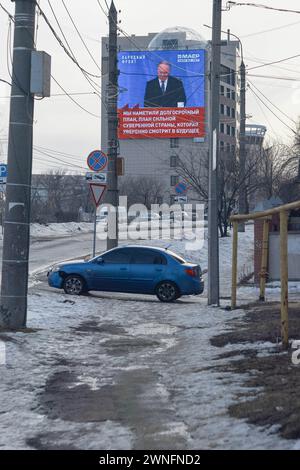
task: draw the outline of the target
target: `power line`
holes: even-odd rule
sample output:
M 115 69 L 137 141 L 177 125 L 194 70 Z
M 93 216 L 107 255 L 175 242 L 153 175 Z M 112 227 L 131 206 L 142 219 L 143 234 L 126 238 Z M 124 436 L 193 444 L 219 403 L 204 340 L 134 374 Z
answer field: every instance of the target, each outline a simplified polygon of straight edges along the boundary
M 252 77 L 263 78 L 270 79 L 283 80 L 288 81 L 299 82 L 300 80 L 300 78 L 291 77 L 287 77 L 271 75 L 263 75 L 251 74 L 247 74 L 248 77 Z
M 84 46 L 92 60 L 96 66 L 99 70 L 102 75 L 101 67 L 100 69 L 99 65 L 91 53 L 82 36 L 71 15 L 70 12 L 65 3 L 64 0 L 62 0 L 62 3 L 73 25 Z
M 69 49 L 69 51 L 66 49 L 64 45 L 63 46 L 64 50 L 67 54 L 77 66 L 80 70 L 84 77 L 88 82 L 93 89 L 98 93 L 100 98 L 102 98 L 101 97 L 98 90 L 95 86 L 99 87 L 98 86 L 98 84 L 93 81 L 90 77 L 88 72 L 80 66 L 72 49 L 66 37 L 62 28 L 55 12 L 51 4 L 50 0 L 48 0 L 48 3 L 50 7 L 52 13 L 54 17 L 60 31 Z M 51 26 L 51 30 L 54 31 L 52 27 Z M 62 41 L 60 41 L 62 46 Z
M 0 8 L 8 15 L 11 20 L 14 20 L 13 15 L 11 15 L 9 11 L 0 3 Z
M 290 117 L 270 100 L 269 98 L 250 81 L 248 79 L 248 81 L 263 97 L 275 108 L 280 112 L 287 118 L 296 125 L 297 124 L 295 120 Z
M 283 29 L 300 24 L 300 22 L 298 21 L 296 22 L 295 22 L 284 25 L 277 27 L 272 28 L 245 35 L 240 36 L 241 38 L 242 39 L 259 35 L 275 31 Z
M 10 87 L 11 85 L 12 84 L 7 81 L 3 79 L 0 79 L 0 82 L 2 82 L 9 85 Z
M 282 12 L 293 13 L 300 14 L 300 10 L 294 10 L 282 8 L 271 7 L 266 5 L 253 3 L 236 2 L 232 1 L 228 1 L 227 4 L 228 9 L 230 9 L 232 5 L 233 6 L 248 6 L 266 9 L 269 10 L 277 11 Z
M 100 118 L 100 116 L 93 113 L 88 110 L 78 103 L 72 96 L 72 94 L 68 93 L 62 85 L 57 81 L 53 75 L 51 75 L 51 77 L 57 85 L 72 102 L 82 110 L 91 115 L 97 118 Z M 8 63 L 8 59 L 10 55 L 10 50 L 9 43 L 11 43 L 11 36 L 10 32 L 11 28 L 11 23 L 10 23 L 8 32 L 7 47 L 7 62 L 8 72 L 13 82 L 12 76 L 9 69 Z M 14 22 L 14 18 L 4 7 L 2 8 L 9 17 L 9 19 L 13 22 Z M 99 94 L 97 92 L 97 95 L 101 98 Z M 10 56 L 10 58 L 12 64 L 12 59 Z M 0 5 L 2 7 L 1 2 Z M 104 105 L 105 107 L 105 102 Z
M 106 17 L 108 18 L 108 13 L 109 9 L 107 5 L 108 10 L 106 13 L 105 11 L 101 4 L 99 0 L 96 0 L 100 8 Z
M 252 91 L 252 92 L 259 100 L 274 116 L 283 124 L 291 131 L 295 134 L 296 134 L 296 131 L 291 127 L 276 114 L 263 100 L 252 88 L 251 85 L 248 84 L 249 89 Z
M 263 67 L 272 65 L 288 61 L 289 60 L 300 57 L 300 54 L 299 54 L 292 56 L 282 59 L 274 61 L 267 63 L 262 64 L 257 66 L 251 67 L 247 69 L 248 71 Z
M 70 162 L 63 160 L 48 153 L 44 151 L 40 150 L 39 150 L 36 148 L 35 147 L 36 152 L 37 152 L 59 162 L 63 163 L 67 165 L 71 165 Z M 72 163 L 72 167 L 80 168 L 81 170 L 85 170 L 86 172 L 86 167 L 81 166 L 74 163 Z
M 100 115 L 97 115 L 91 112 L 78 103 L 64 88 L 54 77 L 52 74 L 51 77 L 58 86 L 69 98 L 76 106 L 90 115 L 99 119 L 100 119 Z
M 40 14 L 43 18 L 53 35 L 59 44 L 67 55 L 72 61 L 81 71 L 90 76 L 96 78 L 101 78 L 101 76 L 93 74 L 84 69 L 78 62 L 75 56 L 71 53 L 69 51 L 54 29 L 46 15 L 39 5 L 35 2 Z M 49 5 L 50 1 L 48 0 Z

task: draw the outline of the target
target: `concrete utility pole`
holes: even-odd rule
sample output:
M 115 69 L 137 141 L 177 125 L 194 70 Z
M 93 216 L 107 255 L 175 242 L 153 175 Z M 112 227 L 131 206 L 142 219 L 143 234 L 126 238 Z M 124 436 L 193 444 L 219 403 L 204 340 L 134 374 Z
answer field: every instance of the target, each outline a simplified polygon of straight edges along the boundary
M 34 47 L 35 11 L 36 4 L 34 0 L 15 0 L 15 15 L 13 61 L 12 82 L 10 111 L 8 158 L 8 169 L 4 231 L 1 296 L 0 317 L 0 328 L 17 329 L 26 326 L 28 274 L 31 188 L 33 128 L 34 97 L 30 93 L 31 57 L 31 53 Z
M 240 87 L 240 126 L 239 149 L 239 178 L 240 182 L 239 191 L 239 214 L 246 214 L 246 188 L 245 175 L 246 153 L 245 131 L 246 127 L 246 69 L 242 56 L 242 61 L 240 67 L 241 86 Z M 245 232 L 245 222 L 243 221 L 239 223 L 239 232 Z
M 117 167 L 118 145 L 118 111 L 117 107 L 118 99 L 118 95 L 117 40 L 117 26 L 118 18 L 116 9 L 113 1 L 112 0 L 109 12 L 109 82 L 107 86 L 107 105 L 108 127 L 108 163 L 107 186 L 107 193 L 106 202 L 112 205 L 116 209 L 115 219 L 113 214 L 110 213 L 108 217 L 108 235 L 111 227 L 116 220 L 116 229 L 115 238 L 107 238 L 107 250 L 118 246 L 118 186 Z
M 222 0 L 213 0 L 213 20 L 212 43 L 211 72 L 211 86 L 210 91 L 211 95 L 210 106 L 210 141 L 209 164 L 209 190 L 208 213 L 208 305 L 219 305 L 219 245 L 218 222 L 218 173 L 219 151 L 219 134 L 220 104 L 220 76 L 221 54 L 221 28 L 222 6 Z

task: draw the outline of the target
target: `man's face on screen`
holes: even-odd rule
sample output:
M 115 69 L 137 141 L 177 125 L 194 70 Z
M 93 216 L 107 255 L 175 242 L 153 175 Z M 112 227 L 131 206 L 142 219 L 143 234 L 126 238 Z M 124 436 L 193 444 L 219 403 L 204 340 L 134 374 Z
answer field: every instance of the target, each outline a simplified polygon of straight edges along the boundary
M 168 77 L 170 72 L 170 68 L 169 65 L 165 64 L 159 64 L 158 69 L 158 78 L 162 81 L 168 80 L 167 79 Z

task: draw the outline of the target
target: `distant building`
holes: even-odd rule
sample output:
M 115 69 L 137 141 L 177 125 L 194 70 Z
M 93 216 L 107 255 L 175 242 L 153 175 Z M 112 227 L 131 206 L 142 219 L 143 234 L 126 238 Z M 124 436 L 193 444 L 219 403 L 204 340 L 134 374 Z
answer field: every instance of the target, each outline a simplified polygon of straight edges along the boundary
M 267 129 L 266 127 L 262 125 L 252 124 L 246 124 L 246 147 L 248 151 L 258 151 L 262 151 L 263 147 L 264 140 Z
M 125 176 L 145 176 L 154 177 L 162 181 L 165 189 L 162 202 L 173 203 L 176 196 L 175 185 L 183 179 L 178 175 L 178 157 L 182 159 L 191 154 L 196 155 L 204 151 L 208 156 L 209 140 L 209 113 L 210 87 L 209 76 L 211 51 L 209 42 L 205 41 L 198 33 L 184 28 L 175 28 L 166 30 L 159 34 L 153 33 L 144 36 L 118 37 L 118 51 L 151 51 L 155 54 L 161 50 L 181 50 L 185 53 L 190 50 L 205 49 L 206 53 L 205 75 L 202 79 L 205 89 L 205 137 L 185 138 L 158 138 L 120 139 L 119 153 L 125 160 Z M 229 155 L 235 158 L 239 138 L 240 120 L 239 77 L 238 72 L 241 60 L 240 55 L 240 46 L 238 41 L 231 41 L 229 37 L 227 41 L 223 41 L 221 50 L 222 58 L 220 93 L 220 126 L 219 143 L 221 152 Z M 102 85 L 103 95 L 107 88 L 108 78 L 108 37 L 102 37 Z M 107 151 L 107 118 L 105 102 L 102 102 L 102 150 Z M 188 202 L 199 201 L 199 196 L 188 190 Z M 198 78 L 199 86 L 201 86 L 201 78 Z M 121 88 L 118 93 L 123 93 Z

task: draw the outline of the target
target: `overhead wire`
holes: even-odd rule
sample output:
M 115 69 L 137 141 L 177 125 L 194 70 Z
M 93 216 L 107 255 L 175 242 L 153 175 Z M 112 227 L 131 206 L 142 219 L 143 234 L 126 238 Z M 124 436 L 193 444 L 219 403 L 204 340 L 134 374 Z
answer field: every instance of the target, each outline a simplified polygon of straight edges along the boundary
M 60 31 L 64 39 L 69 50 L 69 52 L 67 52 L 67 48 L 65 47 L 64 46 L 64 50 L 77 66 L 84 77 L 98 95 L 101 99 L 101 95 L 98 89 L 100 87 L 90 76 L 89 72 L 88 72 L 81 66 L 80 66 L 72 49 L 61 26 L 57 16 L 51 3 L 50 0 L 48 0 L 48 3 L 55 20 Z M 48 26 L 50 23 L 48 19 L 48 21 Z M 95 74 L 91 76 L 96 77 Z M 97 78 L 100 78 L 100 76 L 97 76 Z M 63 45 L 62 41 L 61 42 Z
M 273 65 L 276 64 L 288 61 L 289 60 L 300 57 L 300 54 L 295 54 L 297 55 L 290 56 L 286 58 L 274 61 L 268 63 L 264 63 L 260 65 L 255 66 L 248 68 L 247 67 L 247 71 L 249 71 L 260 68 Z
M 240 36 L 241 39 L 252 37 L 263 34 L 275 31 L 280 30 L 293 26 L 300 24 L 300 22 L 298 21 L 296 22 L 291 23 L 284 25 L 264 30 Z
M 291 127 L 276 114 L 264 101 L 253 89 L 249 83 L 248 86 L 248 87 L 252 92 L 258 99 L 273 115 L 286 127 L 295 134 L 296 134 L 296 130 Z
M 78 28 L 74 21 L 74 20 L 67 6 L 66 5 L 64 0 L 62 0 L 62 3 L 78 35 L 86 50 L 94 63 L 99 70 L 101 74 L 103 74 L 99 65 L 92 54 L 91 53 Z
M 260 93 L 272 106 L 280 112 L 288 119 L 296 125 L 297 124 L 296 121 L 289 116 L 281 109 L 270 100 L 261 90 L 248 79 L 248 81 L 252 87 L 253 86 L 256 90 L 256 91 Z
M 247 6 L 259 8 L 276 11 L 280 12 L 291 13 L 300 14 L 300 10 L 295 10 L 283 8 L 273 7 L 262 4 L 252 3 L 247 2 L 243 2 L 227 1 L 227 5 L 229 8 L 229 10 L 231 6 Z
M 102 78 L 100 77 L 102 76 L 91 73 L 85 69 L 85 68 L 80 65 L 76 58 L 68 49 L 60 38 L 51 24 L 47 16 L 41 8 L 37 3 L 35 0 L 35 3 L 40 13 L 40 14 L 49 28 L 55 38 L 66 54 L 75 65 L 85 73 L 90 76 L 94 78 Z M 50 1 L 48 0 L 49 5 Z
M 65 88 L 61 85 L 55 77 L 51 73 L 51 78 L 70 100 L 79 108 L 88 114 L 99 119 L 100 115 L 95 114 L 88 110 L 72 97 L 72 93 L 68 93 Z M 12 63 L 11 50 L 11 23 L 10 21 L 9 26 L 7 44 L 7 64 L 8 72 L 13 82 L 11 71 L 10 73 L 8 62 L 8 58 L 10 57 L 11 65 Z M 8 16 L 11 21 L 14 22 L 14 18 L 2 5 L 0 1 L 0 5 L 5 12 Z M 99 97 L 99 93 L 97 92 L 97 93 Z M 105 102 L 104 105 L 105 107 Z

